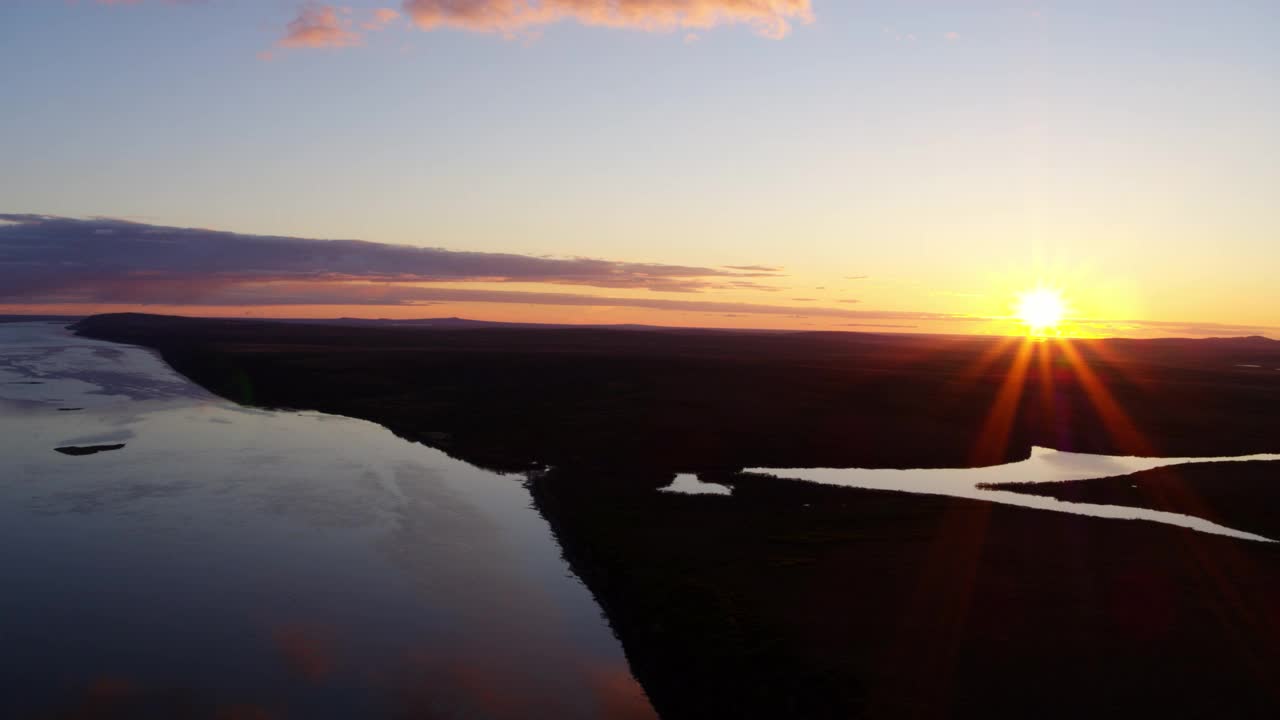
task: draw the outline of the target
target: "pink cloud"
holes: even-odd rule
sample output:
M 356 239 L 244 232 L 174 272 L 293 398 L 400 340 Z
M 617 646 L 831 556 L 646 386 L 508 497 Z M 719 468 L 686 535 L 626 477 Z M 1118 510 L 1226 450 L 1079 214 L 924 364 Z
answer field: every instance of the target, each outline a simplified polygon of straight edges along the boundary
M 361 25 L 364 30 L 372 32 L 381 31 L 397 20 L 401 17 L 401 13 L 391 8 L 378 8 L 373 10 L 368 20 Z
M 369 24 L 378 27 L 382 27 L 394 21 L 400 17 L 400 13 L 394 9 L 388 8 L 378 8 L 373 11 L 372 19 Z
M 477 32 L 492 32 L 514 34 L 562 21 L 573 21 L 584 25 L 657 31 L 680 29 L 704 29 L 724 24 L 745 23 L 764 37 L 781 38 L 790 32 L 792 22 L 812 22 L 811 0 L 404 0 L 403 9 L 417 26 L 425 30 L 451 28 Z
M 289 23 L 285 36 L 278 41 L 279 46 L 289 48 L 334 48 L 347 47 L 360 44 L 361 36 L 351 30 L 352 21 L 348 17 L 350 11 L 310 1 L 302 5 L 296 18 Z

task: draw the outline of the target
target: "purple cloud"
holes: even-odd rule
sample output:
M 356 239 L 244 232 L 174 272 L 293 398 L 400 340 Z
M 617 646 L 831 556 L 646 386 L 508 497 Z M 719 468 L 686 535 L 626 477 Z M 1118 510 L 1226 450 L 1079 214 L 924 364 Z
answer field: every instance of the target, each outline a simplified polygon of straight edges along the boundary
M 81 219 L 0 213 L 0 283 L 0 296 L 31 302 L 112 302 L 159 295 L 184 295 L 183 302 L 193 302 L 213 292 L 240 285 L 287 281 L 374 281 L 388 283 L 460 282 L 465 281 L 542 283 L 673 292 L 696 292 L 730 284 L 756 284 L 770 273 L 742 273 L 719 268 L 613 261 L 588 258 L 550 258 L 511 254 L 456 251 L 349 240 L 321 240 L 160 226 L 114 219 Z
M 623 3 L 616 0 L 403 0 L 403 10 L 423 30 L 446 28 L 512 35 L 564 21 L 572 21 L 583 25 L 649 31 L 667 31 L 679 29 L 708 29 L 719 25 L 741 23 L 751 26 L 761 36 L 780 39 L 790 32 L 792 22 L 813 22 L 813 13 L 810 0 L 627 0 Z
M 332 48 L 353 46 L 361 43 L 361 36 L 352 29 L 353 22 L 350 17 L 350 10 L 310 1 L 302 4 L 296 17 L 288 24 L 285 36 L 277 42 L 281 47 L 292 48 Z

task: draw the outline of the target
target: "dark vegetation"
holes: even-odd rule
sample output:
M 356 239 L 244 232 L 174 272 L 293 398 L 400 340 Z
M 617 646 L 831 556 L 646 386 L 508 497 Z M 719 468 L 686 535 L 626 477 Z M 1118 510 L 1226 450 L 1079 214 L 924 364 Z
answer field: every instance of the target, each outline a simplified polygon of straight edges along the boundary
M 1057 483 L 1019 483 L 998 485 L 999 489 L 1054 497 L 1071 502 L 1118 505 L 1146 508 L 1205 518 L 1219 524 L 1280 540 L 1280 505 L 1275 501 L 1280 494 L 1280 462 L 1252 462 L 1206 463 L 1159 468 L 1126 476 Z M 1280 418 L 1277 418 L 1277 432 L 1280 432 Z
M 956 466 L 1024 458 L 1033 444 L 1066 450 L 1161 455 L 1228 455 L 1280 449 L 1274 421 L 1280 402 L 1280 371 L 1256 372 L 1234 366 L 1247 363 L 1280 368 L 1280 343 L 1259 338 L 1221 341 L 1076 342 L 1075 349 L 1141 435 L 1119 431 L 1087 391 L 1062 349 L 1048 342 L 1033 347 L 1019 407 L 1002 423 L 991 412 L 1018 351 L 1008 339 L 837 333 L 765 334 L 701 331 L 637 331 L 590 329 L 429 329 L 394 327 L 355 327 L 106 314 L 76 324 L 82 335 L 153 347 L 177 370 L 224 397 L 247 404 L 281 408 L 306 408 L 376 420 L 404 437 L 424 441 L 484 467 L 518 470 L 534 465 L 722 470 L 756 466 Z
M 733 497 L 672 496 L 646 478 L 553 471 L 531 484 L 539 510 L 550 520 L 572 566 L 594 592 L 624 643 L 633 669 L 664 718 L 1079 718 L 1084 717 L 1273 718 L 1280 709 L 1280 689 L 1272 675 L 1280 663 L 1280 546 L 1194 533 L 1163 525 L 1095 519 L 943 497 L 826 487 L 754 476 L 736 476 Z M 1274 487 L 1258 499 L 1273 506 L 1280 495 Z
M 506 469 L 552 468 L 528 473 L 535 504 L 552 525 L 571 565 L 604 607 L 641 682 L 664 718 L 1163 717 L 1273 718 L 1280 714 L 1280 613 L 1280 546 L 1205 535 L 1161 525 L 1096 519 L 958 499 L 816 486 L 737 472 L 750 466 L 961 465 L 1025 457 L 1032 443 L 1077 451 L 1212 455 L 1279 451 L 1280 373 L 1236 366 L 1280 367 L 1280 343 L 1262 340 L 1073 343 L 1071 352 L 1046 342 L 1028 352 L 1026 381 L 1006 386 L 1017 350 L 994 339 L 833 334 L 773 334 L 505 328 L 453 330 L 281 324 L 130 316 L 91 317 L 77 326 L 84 335 L 154 347 L 177 369 L 226 398 L 271 407 L 311 408 L 369 419 L 483 466 Z M 1264 478 L 1270 465 L 1207 467 L 1197 484 L 1220 519 L 1262 532 L 1277 527 L 1264 508 L 1277 506 L 1277 489 Z M 698 470 L 704 480 L 733 485 L 733 497 L 688 497 L 656 492 L 678 470 Z M 1088 365 L 1088 373 L 1072 370 L 1072 352 Z

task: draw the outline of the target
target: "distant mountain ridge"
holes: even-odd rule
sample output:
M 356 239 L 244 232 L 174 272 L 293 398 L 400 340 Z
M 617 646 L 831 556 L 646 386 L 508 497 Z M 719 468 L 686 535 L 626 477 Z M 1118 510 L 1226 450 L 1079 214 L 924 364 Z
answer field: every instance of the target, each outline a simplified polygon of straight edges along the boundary
M 10 315 L 0 314 L 0 323 L 39 322 L 74 322 L 82 319 L 86 316 L 80 315 Z
M 824 330 L 671 326 L 627 323 L 611 324 L 540 323 L 478 320 L 452 316 L 448 317 L 403 319 L 342 317 L 334 318 L 209 317 L 164 315 L 130 312 L 103 314 L 109 315 L 144 318 L 178 318 L 256 322 L 275 322 L 306 325 L 355 327 L 422 328 L 448 330 L 484 329 L 615 330 L 654 332 L 700 332 L 807 335 L 881 335 L 951 337 L 988 337 L 982 335 L 906 332 L 879 332 L 875 330 L 852 330 L 838 329 Z M 1132 343 L 1147 345 L 1164 344 L 1211 346 L 1222 348 L 1270 350 L 1280 347 L 1280 340 L 1258 335 L 1245 336 L 1133 338 L 1117 337 L 1088 338 L 1117 344 Z M 21 322 L 61 322 L 74 323 L 96 315 L 30 315 L 0 314 L 0 323 Z
M 613 324 L 533 323 L 475 320 L 457 317 L 403 319 L 342 317 L 338 318 L 277 318 L 255 317 L 197 317 L 161 315 L 146 313 L 110 313 L 88 317 L 112 317 L 164 320 L 180 319 L 218 321 L 282 323 L 300 325 L 375 328 L 413 328 L 447 330 L 489 329 L 538 330 L 618 330 L 652 332 L 738 333 L 799 334 L 812 331 L 745 328 L 690 327 L 635 324 Z M 86 319 L 82 316 L 67 319 L 77 321 Z
M 497 328 L 536 328 L 559 329 L 585 328 L 600 329 L 604 328 L 644 330 L 659 330 L 682 329 L 654 325 L 632 324 L 609 324 L 533 323 L 475 320 L 457 317 L 410 319 L 381 319 L 344 317 L 333 319 L 286 319 L 282 321 L 297 323 L 336 325 L 404 327 L 427 327 L 444 329 Z

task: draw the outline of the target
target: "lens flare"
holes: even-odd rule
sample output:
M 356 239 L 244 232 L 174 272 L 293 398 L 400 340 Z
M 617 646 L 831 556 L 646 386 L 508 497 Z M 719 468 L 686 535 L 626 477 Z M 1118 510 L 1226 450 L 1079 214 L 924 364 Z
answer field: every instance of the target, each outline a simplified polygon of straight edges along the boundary
M 1057 333 L 1067 313 L 1067 304 L 1059 290 L 1041 287 L 1020 293 L 1015 316 L 1027 327 L 1029 333 L 1035 335 L 1045 335 Z

